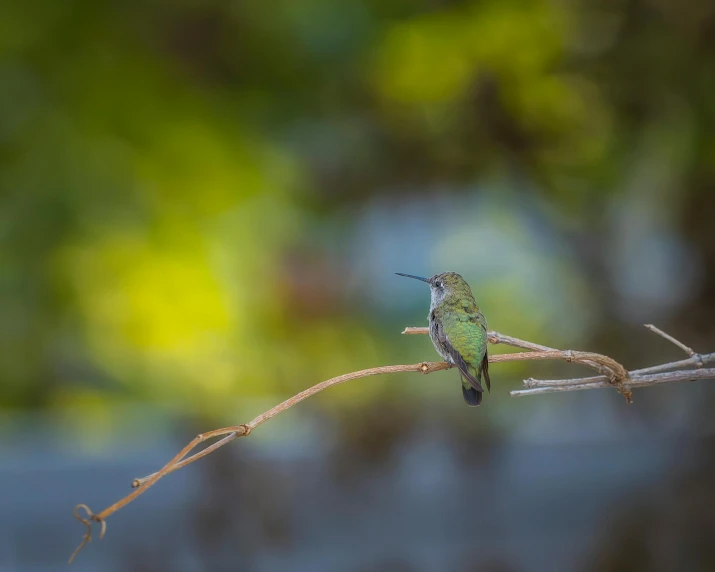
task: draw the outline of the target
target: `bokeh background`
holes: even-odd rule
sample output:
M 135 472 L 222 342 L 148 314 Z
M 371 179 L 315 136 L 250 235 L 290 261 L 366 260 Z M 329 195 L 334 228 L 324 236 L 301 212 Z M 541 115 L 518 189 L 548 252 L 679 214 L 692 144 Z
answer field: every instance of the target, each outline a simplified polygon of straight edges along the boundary
M 681 351 L 641 327 L 652 321 L 700 351 L 715 351 L 715 4 L 708 0 L 519 1 L 357 0 L 194 1 L 3 0 L 0 14 L 0 571 L 59 570 L 84 533 L 71 511 L 81 501 L 99 511 L 128 492 L 131 479 L 153 472 L 199 431 L 244 421 L 322 379 L 367 367 L 436 359 L 428 337 L 400 336 L 405 325 L 426 325 L 429 292 L 423 284 L 394 276 L 395 271 L 426 275 L 452 269 L 467 277 L 492 329 L 548 345 L 608 353 L 632 369 L 681 358 Z M 74 570 L 194 571 L 698 571 L 715 570 L 715 384 L 707 381 L 638 390 L 632 406 L 605 390 L 510 399 L 523 378 L 589 374 L 578 365 L 521 363 L 492 366 L 493 391 L 479 410 L 465 407 L 454 371 L 362 379 L 324 392 L 221 451 L 168 478 L 109 520 L 107 537 L 84 548 Z

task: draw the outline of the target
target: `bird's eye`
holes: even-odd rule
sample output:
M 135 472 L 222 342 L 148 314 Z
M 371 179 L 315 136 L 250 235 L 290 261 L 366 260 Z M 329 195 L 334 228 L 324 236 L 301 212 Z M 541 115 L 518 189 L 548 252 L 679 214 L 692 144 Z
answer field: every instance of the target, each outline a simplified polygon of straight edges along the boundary
M 436 280 L 435 285 L 437 288 L 442 288 L 442 282 L 438 281 L 437 282 Z

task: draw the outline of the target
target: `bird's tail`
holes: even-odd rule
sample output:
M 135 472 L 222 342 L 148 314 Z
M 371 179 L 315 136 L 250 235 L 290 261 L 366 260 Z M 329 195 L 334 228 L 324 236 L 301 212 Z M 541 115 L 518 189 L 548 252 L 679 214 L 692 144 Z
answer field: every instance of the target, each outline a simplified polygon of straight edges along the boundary
M 467 404 L 471 407 L 475 407 L 480 405 L 482 400 L 482 392 L 478 391 L 473 387 L 467 383 L 463 379 L 462 384 L 462 390 L 464 399 Z

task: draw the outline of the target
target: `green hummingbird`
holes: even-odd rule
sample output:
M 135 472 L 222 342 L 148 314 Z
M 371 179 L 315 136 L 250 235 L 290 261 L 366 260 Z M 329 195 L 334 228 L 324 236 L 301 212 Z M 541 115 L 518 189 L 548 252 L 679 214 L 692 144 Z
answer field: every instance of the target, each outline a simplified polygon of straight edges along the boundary
M 431 302 L 429 314 L 429 329 L 430 337 L 437 352 L 449 363 L 459 368 L 464 399 L 469 406 L 479 406 L 482 400 L 483 389 L 481 382 L 483 376 L 488 391 L 490 387 L 487 348 L 488 342 L 487 323 L 476 302 L 468 284 L 458 273 L 446 272 L 427 278 L 399 273 L 398 275 L 423 281 L 430 285 L 431 293 Z

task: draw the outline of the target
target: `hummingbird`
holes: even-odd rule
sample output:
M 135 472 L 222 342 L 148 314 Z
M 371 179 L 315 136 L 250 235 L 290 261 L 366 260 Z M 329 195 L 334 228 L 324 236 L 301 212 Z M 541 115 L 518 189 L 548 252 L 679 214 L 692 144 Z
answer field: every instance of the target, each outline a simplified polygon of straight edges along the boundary
M 468 284 L 458 273 L 446 272 L 427 278 L 407 274 L 397 273 L 398 275 L 426 282 L 431 288 L 431 303 L 428 317 L 430 338 L 437 352 L 450 364 L 458 368 L 462 384 L 462 391 L 465 402 L 470 406 L 479 406 L 482 400 L 483 389 L 481 382 L 483 377 L 487 390 L 490 390 L 487 348 L 488 342 L 487 323 L 476 302 Z

